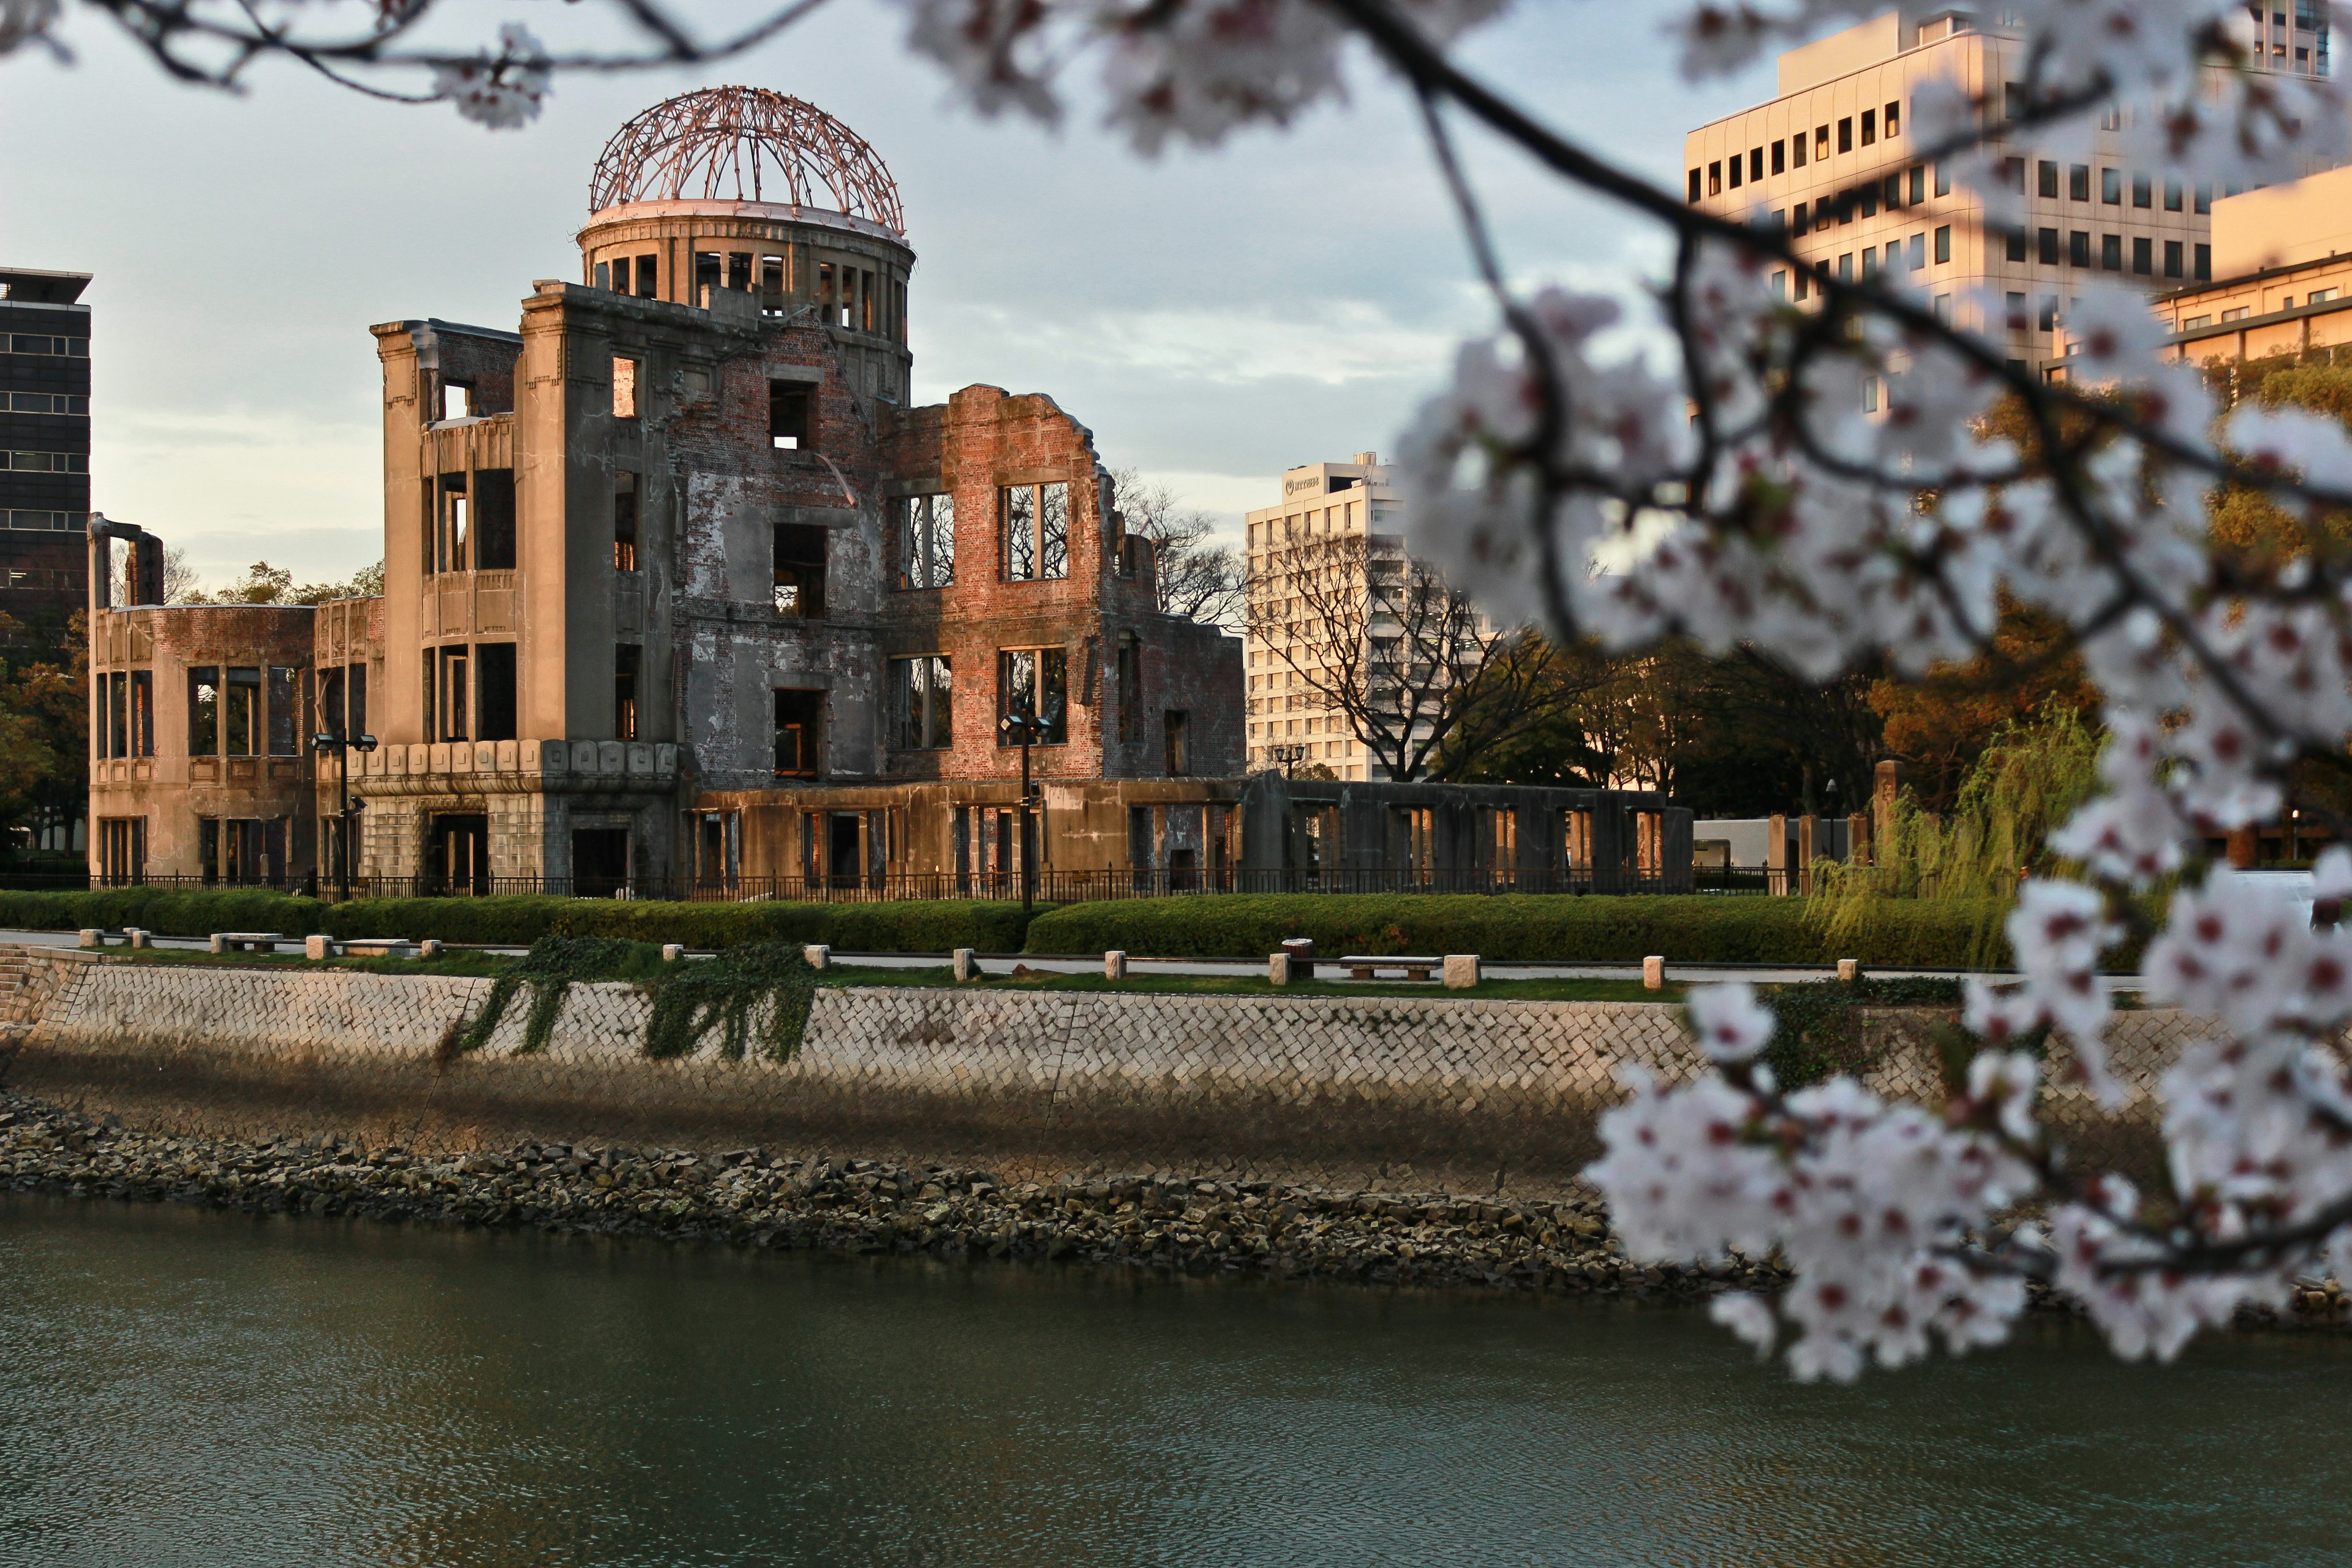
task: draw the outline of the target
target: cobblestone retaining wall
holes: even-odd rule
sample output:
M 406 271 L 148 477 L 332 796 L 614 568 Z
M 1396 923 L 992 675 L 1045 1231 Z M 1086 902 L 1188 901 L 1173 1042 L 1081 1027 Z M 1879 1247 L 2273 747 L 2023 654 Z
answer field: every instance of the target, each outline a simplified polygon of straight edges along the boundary
M 680 1060 L 649 1061 L 641 1053 L 650 1001 L 627 984 L 574 986 L 545 1050 L 523 1055 L 520 1000 L 482 1053 L 456 1055 L 457 1031 L 490 989 L 484 979 L 100 963 L 36 952 L 0 956 L 28 974 L 29 1024 L 10 1087 L 195 1132 L 355 1131 L 415 1145 L 471 1147 L 527 1137 L 730 1144 L 994 1165 L 1044 1174 L 1087 1169 L 1224 1171 L 1239 1177 L 1534 1192 L 1559 1191 L 1594 1152 L 1594 1119 L 1615 1097 L 1614 1068 L 1632 1061 L 1671 1081 L 1696 1065 L 1675 1005 L 1656 1005 L 826 987 L 818 990 L 800 1052 L 789 1062 L 723 1058 L 712 1042 Z M 1934 1100 L 1940 1091 L 1927 1014 L 1871 1014 L 1862 1041 L 1874 1088 Z M 2116 1052 L 2149 1124 L 2148 1089 L 2198 1021 L 2178 1013 L 2125 1015 Z

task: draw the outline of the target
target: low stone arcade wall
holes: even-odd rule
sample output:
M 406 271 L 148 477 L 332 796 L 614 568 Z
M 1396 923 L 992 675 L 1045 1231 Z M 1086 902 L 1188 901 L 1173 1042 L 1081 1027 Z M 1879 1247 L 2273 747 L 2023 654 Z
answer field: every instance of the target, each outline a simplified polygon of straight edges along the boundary
M 147 964 L 34 950 L 0 951 L 0 969 L 20 973 L 22 1041 L 9 1087 L 157 1126 L 224 1136 L 333 1131 L 424 1147 L 496 1147 L 522 1138 L 772 1149 L 991 1166 L 1041 1177 L 1073 1170 L 1222 1172 L 1237 1178 L 1538 1194 L 1563 1191 L 1597 1151 L 1595 1120 L 1617 1097 L 1616 1068 L 1633 1063 L 1671 1082 L 1698 1065 L 1674 1005 L 820 987 L 799 1052 L 788 1062 L 723 1058 L 713 1039 L 676 1061 L 644 1058 L 650 999 L 625 984 L 574 986 L 544 1050 L 524 1054 L 520 997 L 482 1052 L 457 1055 L 457 1032 L 491 989 L 482 979 Z M 1940 1092 L 1927 1016 L 1874 1012 L 1864 1026 L 1873 1086 L 1932 1100 Z M 2148 1089 L 2199 1021 L 2181 1014 L 2126 1014 L 2115 1046 L 2143 1129 L 2154 1123 Z

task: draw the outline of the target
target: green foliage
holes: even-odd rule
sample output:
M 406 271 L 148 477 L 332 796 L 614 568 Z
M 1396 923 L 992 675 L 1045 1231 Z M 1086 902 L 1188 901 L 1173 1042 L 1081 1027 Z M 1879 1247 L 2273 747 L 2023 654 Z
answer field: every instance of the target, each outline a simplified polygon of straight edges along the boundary
M 1907 792 L 1897 800 L 1893 834 L 1874 847 L 1874 866 L 1860 868 L 1822 861 L 1814 866 L 1809 916 L 1832 947 L 1860 943 L 1905 906 L 1923 903 L 1968 908 L 1979 917 L 1958 963 L 1971 968 L 1994 966 L 2005 942 L 2000 927 L 2022 874 L 2046 874 L 2057 868 L 2046 847 L 2048 835 L 2092 792 L 2102 736 L 2071 706 L 2053 703 L 2036 721 L 2004 728 L 1968 771 L 1952 812 L 1941 818 L 1922 809 Z
M 461 1055 L 486 1047 L 518 989 L 529 983 L 534 998 L 518 1055 L 534 1054 L 546 1046 L 571 986 L 575 983 L 648 977 L 658 973 L 662 962 L 659 947 L 616 939 L 550 937 L 540 940 L 521 961 L 495 980 L 491 991 L 459 1038 L 457 1049 Z
M 1860 1010 L 1864 1007 L 1952 1008 L 1961 1005 L 1961 986 L 1958 981 L 1929 978 L 1864 978 L 1853 982 L 1832 980 L 1766 987 L 1759 997 L 1774 1016 L 1776 1027 L 1764 1054 L 1778 1083 L 1785 1089 L 1802 1088 L 1839 1072 L 1860 1072 L 1867 1069 L 1863 1049 Z
M 824 943 L 852 952 L 943 952 L 964 946 L 997 952 L 1020 950 L 1027 919 L 1018 904 L 971 901 L 702 903 L 546 898 L 366 899 L 336 904 L 256 889 L 176 889 L 157 886 L 65 892 L 0 890 L 0 926 L 26 931 L 140 926 L 168 935 L 198 936 L 228 930 L 278 931 L 290 937 L 317 932 L 341 937 L 379 936 L 499 945 L 527 945 L 544 936 L 602 937 L 719 950 L 759 942 Z
M 762 999 L 774 1001 L 761 1043 L 771 1060 L 785 1061 L 798 1049 L 813 998 L 815 977 L 798 947 L 769 942 L 735 948 L 713 960 L 664 963 L 658 947 L 620 939 L 546 937 L 534 943 L 529 954 L 500 976 L 456 1043 L 458 1055 L 486 1047 L 523 985 L 530 986 L 532 1000 L 517 1055 L 531 1055 L 545 1047 L 573 984 L 631 980 L 654 998 L 643 1054 L 664 1060 L 689 1055 L 714 1026 L 721 1029 L 720 1054 L 736 1061 L 745 1055 L 751 1015 Z
M 1832 938 L 1812 921 L 1805 900 L 1754 896 L 1349 895 L 1306 893 L 1113 900 L 1068 906 L 1040 915 L 1028 930 L 1027 952 L 1085 954 L 1115 949 L 1158 957 L 1258 958 L 1276 951 L 1284 938 L 1311 937 L 1323 959 L 1352 954 L 1475 952 L 1492 961 L 1632 962 L 1660 953 L 1672 963 L 1731 963 L 1818 964 L 1847 956 L 1882 966 L 1949 967 L 1964 964 L 1981 926 L 1998 927 L 1999 910 L 1945 900 L 1886 900 L 1883 917 L 1866 930 Z M 1993 963 L 2005 962 L 2005 949 L 1995 948 Z
M 647 1028 L 644 1054 L 656 1059 L 688 1056 L 715 1025 L 721 1030 L 719 1051 L 726 1059 L 740 1060 L 746 1053 L 751 1016 L 761 1000 L 773 1001 L 761 1043 L 766 1058 L 780 1063 L 790 1059 L 800 1047 L 817 979 L 799 947 L 778 944 L 755 944 L 731 950 L 710 961 L 674 965 L 653 984 L 654 1009 Z

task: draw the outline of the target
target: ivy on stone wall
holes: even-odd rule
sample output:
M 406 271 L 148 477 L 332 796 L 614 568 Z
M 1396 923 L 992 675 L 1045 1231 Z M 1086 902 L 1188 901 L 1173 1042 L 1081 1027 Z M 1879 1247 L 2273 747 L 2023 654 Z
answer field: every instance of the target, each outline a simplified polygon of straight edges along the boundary
M 816 981 L 798 944 L 756 943 L 731 949 L 711 960 L 663 963 L 658 947 L 621 939 L 542 936 L 516 965 L 499 976 L 457 1042 L 459 1055 L 486 1047 L 520 990 L 528 984 L 532 999 L 516 1056 L 535 1054 L 546 1047 L 572 984 L 585 983 L 630 981 L 654 1003 L 643 1049 L 648 1058 L 666 1059 L 690 1055 L 716 1027 L 720 1056 L 740 1061 L 749 1047 L 751 1018 L 763 1001 L 772 1001 L 761 1036 L 761 1053 L 772 1061 L 787 1061 L 799 1049 Z

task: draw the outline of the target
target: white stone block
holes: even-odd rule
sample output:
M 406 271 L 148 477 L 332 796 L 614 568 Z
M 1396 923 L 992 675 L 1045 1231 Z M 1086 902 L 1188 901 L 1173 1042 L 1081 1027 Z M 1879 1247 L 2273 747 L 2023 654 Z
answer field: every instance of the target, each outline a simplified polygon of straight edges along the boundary
M 335 945 L 332 938 L 329 935 L 313 933 L 304 937 L 305 957 L 312 961 L 320 961 L 334 956 Z
M 1447 954 L 1444 960 L 1444 984 L 1446 989 L 1473 989 L 1481 983 L 1482 973 L 1479 954 Z
M 1650 955 L 1643 959 L 1643 976 L 1644 987 L 1651 990 L 1662 990 L 1664 983 L 1664 961 L 1662 955 Z
M 152 932 L 143 928 L 131 928 L 125 932 L 131 948 L 142 950 L 152 949 Z
M 426 939 L 419 944 L 419 956 L 425 960 L 436 959 L 442 954 L 443 943 L 439 939 Z
M 85 949 L 102 948 L 105 942 L 102 931 L 91 928 L 83 928 L 79 931 L 79 945 Z
M 682 943 L 667 943 L 662 946 L 662 958 L 665 963 L 676 963 L 683 960 L 686 951 Z
M 1118 950 L 1109 950 L 1104 953 L 1104 973 L 1106 980 L 1123 981 L 1128 977 L 1128 961 L 1126 952 Z
M 952 956 L 955 979 L 959 982 L 970 981 L 978 977 L 981 972 L 975 949 L 960 948 L 953 951 Z
M 1837 961 L 1836 969 L 1837 977 L 1840 981 L 1851 983 L 1858 980 L 1861 976 L 1861 967 L 1858 960 L 1851 958 L 1843 958 Z
M 1286 987 L 1293 984 L 1293 962 L 1290 954 L 1278 952 L 1268 956 L 1268 984 L 1275 987 Z
M 803 958 L 812 968 L 822 971 L 830 967 L 831 949 L 827 944 L 810 944 L 803 947 Z
M 224 933 L 210 933 L 209 949 L 212 953 L 222 954 L 229 951 Z M 98 945 L 95 942 L 85 945 Z

